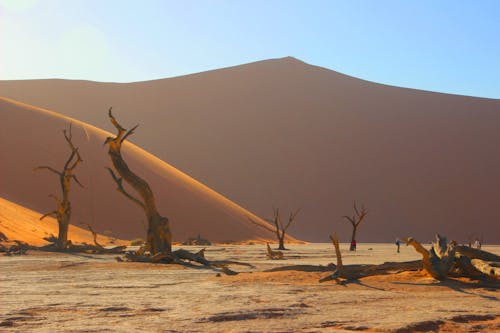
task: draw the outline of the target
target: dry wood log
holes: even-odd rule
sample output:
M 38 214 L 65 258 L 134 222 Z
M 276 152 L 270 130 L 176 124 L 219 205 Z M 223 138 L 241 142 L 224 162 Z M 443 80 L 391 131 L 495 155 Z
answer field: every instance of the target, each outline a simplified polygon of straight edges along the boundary
M 32 248 L 26 243 L 16 240 L 12 241 L 16 244 L 11 245 L 8 247 L 4 247 L 5 251 L 0 251 L 6 253 L 3 253 L 7 256 L 16 255 L 23 255 L 27 254 L 27 251 Z
M 273 260 L 277 260 L 284 259 L 283 256 L 283 252 L 279 251 L 276 251 L 272 250 L 268 242 L 267 245 L 267 254 L 266 254 L 268 258 L 269 259 Z
M 479 271 L 485 275 L 496 280 L 500 279 L 500 262 L 494 261 L 496 262 L 489 262 L 479 259 L 472 259 L 471 262 L 474 267 Z
M 185 265 L 190 262 L 195 262 L 202 265 L 204 267 L 210 268 L 224 273 L 230 275 L 236 275 L 238 273 L 228 268 L 229 265 L 240 265 L 254 268 L 254 266 L 248 263 L 229 260 L 216 260 L 212 261 L 205 258 L 205 249 L 200 250 L 199 252 L 195 253 L 183 249 L 179 249 L 168 254 L 164 253 L 158 253 L 152 256 L 145 254 L 139 254 L 130 251 L 125 254 L 126 261 L 140 262 L 159 263 L 170 264 L 174 263 L 182 265 Z M 121 259 L 117 261 L 123 261 Z
M 407 245 L 412 245 L 423 257 L 423 265 L 425 270 L 435 278 L 441 280 L 446 279 L 449 275 L 458 276 L 463 276 L 475 278 L 484 277 L 498 279 L 499 271 L 497 268 L 499 256 L 485 251 L 464 246 L 457 246 L 454 241 L 446 242 L 446 238 L 436 234 L 436 242 L 433 243 L 430 251 L 426 250 L 423 246 L 411 237 L 406 240 Z
M 387 262 L 380 265 L 343 265 L 338 238 L 335 232 L 330 237 L 331 240 L 335 249 L 337 265 L 332 264 L 329 266 L 334 268 L 334 272 L 320 278 L 319 282 L 324 282 L 334 280 L 338 283 L 344 283 L 339 279 L 352 280 L 356 280 L 363 277 L 375 275 L 382 275 L 397 272 L 413 270 L 417 270 L 422 268 L 422 263 L 420 260 L 407 262 Z M 321 272 L 324 267 L 321 266 Z
M 432 276 L 437 279 L 440 280 L 446 279 L 455 262 L 456 243 L 453 241 L 447 243 L 446 237 L 436 234 L 436 241 L 433 243 L 430 252 L 426 249 L 417 241 L 411 237 L 406 239 L 406 244 L 411 245 L 415 248 L 417 252 L 421 253 L 423 258 L 422 260 L 424 269 Z
M 500 256 L 497 255 L 483 250 L 473 248 L 466 246 L 460 245 L 455 247 L 458 254 L 465 256 L 471 259 L 480 259 L 484 261 L 487 261 L 500 262 Z

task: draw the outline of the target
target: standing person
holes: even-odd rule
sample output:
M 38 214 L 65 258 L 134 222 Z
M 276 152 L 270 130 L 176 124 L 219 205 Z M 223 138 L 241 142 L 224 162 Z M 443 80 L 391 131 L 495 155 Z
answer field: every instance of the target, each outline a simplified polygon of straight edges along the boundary
M 397 253 L 400 253 L 400 240 L 397 238 L 395 243 L 397 247 Z
M 350 246 L 350 250 L 352 251 L 356 251 L 356 241 L 353 239 L 351 242 Z

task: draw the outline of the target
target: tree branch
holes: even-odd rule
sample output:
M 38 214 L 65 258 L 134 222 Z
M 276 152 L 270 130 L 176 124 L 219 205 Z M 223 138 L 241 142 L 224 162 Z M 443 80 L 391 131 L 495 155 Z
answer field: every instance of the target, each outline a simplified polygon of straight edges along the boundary
M 42 220 L 47 217 L 50 216 L 56 217 L 57 213 L 57 211 L 53 211 L 48 213 L 47 213 L 42 216 L 41 216 L 39 220 Z
M 48 170 L 60 176 L 62 175 L 62 173 L 49 166 L 41 166 L 34 168 L 33 171 L 36 171 L 44 169 Z
M 72 177 L 75 181 L 80 187 L 85 188 L 85 186 L 81 184 L 81 182 L 77 179 L 76 175 L 72 175 Z
M 247 217 L 249 221 L 256 225 L 269 231 L 274 233 L 276 231 L 270 226 L 268 226 L 264 224 L 261 224 L 249 217 Z
M 109 168 L 106 168 L 110 173 L 113 179 L 116 183 L 118 187 L 117 190 L 119 191 L 132 201 L 139 205 L 141 208 L 145 209 L 146 207 L 144 203 L 139 200 L 128 193 L 124 188 L 122 182 L 122 178 L 118 178 L 114 173 L 112 169 L 108 167 Z
M 301 210 L 301 208 L 299 208 L 294 212 L 290 212 L 290 214 L 288 222 L 284 228 L 283 229 L 285 232 L 291 224 L 293 222 L 295 218 Z
M 133 134 L 134 134 L 134 130 L 140 125 L 137 125 L 135 126 L 126 133 L 120 141 L 121 144 L 128 136 L 129 136 Z

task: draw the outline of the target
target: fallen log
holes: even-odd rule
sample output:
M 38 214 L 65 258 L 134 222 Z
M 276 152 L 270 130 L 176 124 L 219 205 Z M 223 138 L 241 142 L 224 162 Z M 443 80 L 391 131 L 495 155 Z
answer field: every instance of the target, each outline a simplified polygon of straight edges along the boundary
M 279 260 L 284 259 L 283 256 L 283 252 L 279 251 L 273 251 L 270 246 L 268 242 L 267 245 L 267 253 L 266 255 L 268 259 L 275 260 Z
M 472 248 L 467 246 L 459 245 L 461 246 L 456 246 L 456 250 L 459 254 L 467 257 L 471 259 L 480 259 L 484 261 L 500 262 L 500 256 L 483 250 Z
M 477 270 L 491 278 L 498 280 L 500 276 L 500 262 L 490 262 L 484 261 L 480 259 L 472 259 L 471 262 L 472 264 Z
M 352 280 L 356 280 L 367 276 L 391 274 L 396 272 L 417 270 L 422 268 L 422 261 L 419 260 L 406 262 L 386 262 L 380 265 L 358 264 L 360 265 L 343 265 L 339 243 L 336 232 L 329 236 L 335 249 L 337 265 L 330 264 L 334 269 L 333 273 L 331 273 L 319 279 L 319 282 L 324 282 L 336 279 L 337 283 L 344 283 L 339 279 Z M 320 266 L 320 269 L 324 269 L 324 266 Z
M 447 244 L 446 237 L 436 234 L 436 241 L 433 243 L 430 252 L 426 249 L 417 241 L 411 237 L 406 238 L 406 245 L 412 245 L 417 252 L 421 253 L 423 258 L 422 260 L 424 269 L 433 277 L 439 280 L 446 279 L 455 262 L 456 243 L 452 241 Z
M 130 251 L 125 253 L 126 260 L 132 262 L 141 262 L 165 264 L 173 264 L 190 265 L 195 267 L 188 263 L 195 262 L 202 265 L 202 267 L 210 268 L 228 275 L 236 275 L 238 273 L 228 268 L 229 265 L 240 265 L 254 268 L 254 266 L 248 263 L 229 260 L 220 260 L 210 261 L 205 258 L 205 249 L 200 250 L 199 252 L 193 253 L 183 249 L 179 249 L 168 254 L 164 253 L 158 253 L 152 256 L 142 248 L 135 252 Z M 124 260 L 119 257 L 115 258 L 120 262 Z
M 500 256 L 485 251 L 464 246 L 457 246 L 455 241 L 446 242 L 446 237 L 436 235 L 436 240 L 429 251 L 422 246 L 419 242 L 410 237 L 406 239 L 407 245 L 412 245 L 423 257 L 422 261 L 424 269 L 432 276 L 437 279 L 443 280 L 450 276 L 468 277 L 477 278 L 490 278 L 497 279 L 500 272 L 498 268 L 500 264 Z

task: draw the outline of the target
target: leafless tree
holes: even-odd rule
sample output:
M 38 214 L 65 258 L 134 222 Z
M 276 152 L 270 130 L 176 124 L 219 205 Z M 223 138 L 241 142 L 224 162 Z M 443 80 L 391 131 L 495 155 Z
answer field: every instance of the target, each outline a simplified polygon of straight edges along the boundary
M 357 230 L 359 226 L 366 216 L 368 212 L 364 206 L 362 206 L 361 210 L 358 210 L 357 205 L 355 200 L 354 205 L 354 214 L 351 216 L 342 216 L 345 218 L 350 222 L 353 228 L 351 239 L 350 251 L 354 251 L 356 250 L 355 243 L 356 245 L 356 240 Z
M 113 179 L 117 185 L 117 189 L 130 200 L 139 206 L 144 210 L 148 224 L 146 245 L 152 255 L 161 254 L 171 254 L 172 239 L 169 220 L 158 213 L 153 193 L 148 183 L 129 169 L 121 154 L 121 150 L 122 144 L 129 136 L 133 134 L 138 125 L 128 131 L 120 125 L 112 114 L 112 109 L 110 108 L 108 114 L 110 121 L 116 129 L 117 133 L 115 137 L 109 137 L 104 141 L 109 147 L 108 153 L 111 159 L 114 168 L 118 175 L 110 168 L 108 169 Z M 128 193 L 123 186 L 123 180 L 135 190 L 141 199 L 139 199 Z
M 68 239 L 68 232 L 72 209 L 69 197 L 71 181 L 74 180 L 79 186 L 83 187 L 74 172 L 78 164 L 83 161 L 77 147 L 75 147 L 72 141 L 72 127 L 70 122 L 69 131 L 63 130 L 64 137 L 70 149 L 70 154 L 63 167 L 62 171 L 59 171 L 52 167 L 48 166 L 40 166 L 34 169 L 36 170 L 47 170 L 57 175 L 59 179 L 61 190 L 61 198 L 53 194 L 48 195 L 56 201 L 56 210 L 50 212 L 43 215 L 40 219 L 41 220 L 48 216 L 51 216 L 56 218 L 58 222 L 58 236 L 55 243 L 58 250 L 66 250 L 71 243 Z
M 274 213 L 273 219 L 266 219 L 266 221 L 273 224 L 275 228 L 274 232 L 275 232 L 277 238 L 279 243 L 278 250 L 286 250 L 284 243 L 286 232 L 290 226 L 295 220 L 296 217 L 301 210 L 299 207 L 295 212 L 291 211 L 286 224 L 283 224 L 280 214 L 279 208 L 273 207 L 273 215 Z M 248 219 L 257 226 L 267 229 L 265 230 L 270 230 L 265 226 L 256 222 L 256 221 L 250 218 Z

